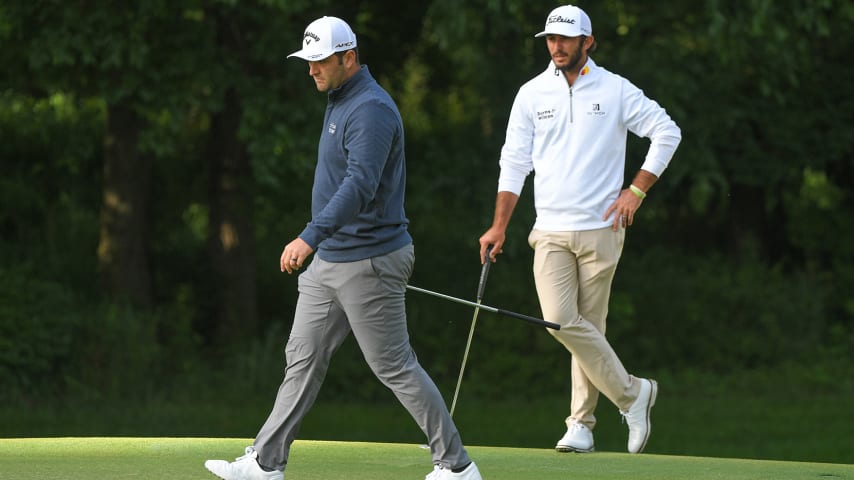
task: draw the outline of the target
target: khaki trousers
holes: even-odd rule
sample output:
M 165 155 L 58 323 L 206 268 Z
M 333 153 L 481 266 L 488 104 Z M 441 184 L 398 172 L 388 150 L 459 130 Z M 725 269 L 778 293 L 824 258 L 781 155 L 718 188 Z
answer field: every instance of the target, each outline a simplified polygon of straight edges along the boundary
M 567 424 L 578 422 L 593 430 L 596 422 L 594 413 L 600 391 L 621 410 L 627 411 L 639 394 L 640 385 L 636 378 L 628 374 L 621 361 L 605 338 L 606 322 L 611 285 L 621 253 L 625 236 L 625 228 L 615 232 L 609 227 L 595 230 L 571 232 L 550 232 L 534 230 L 529 235 L 529 244 L 534 250 L 533 273 L 544 320 L 560 324 L 561 330 L 548 330 L 571 354 L 571 373 L 572 393 L 570 415 L 566 420 Z

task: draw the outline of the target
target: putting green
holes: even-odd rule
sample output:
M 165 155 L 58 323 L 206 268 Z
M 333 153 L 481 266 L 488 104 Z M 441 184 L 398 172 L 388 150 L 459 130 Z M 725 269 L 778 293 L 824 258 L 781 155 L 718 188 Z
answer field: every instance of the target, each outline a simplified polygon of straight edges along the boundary
M 215 458 L 231 460 L 242 453 L 244 447 L 252 442 L 247 439 L 89 437 L 39 438 L 0 439 L 0 480 L 111 480 L 124 478 L 160 480 L 215 479 L 203 467 L 204 459 Z M 600 452 L 593 454 L 559 454 L 551 450 L 472 446 L 467 449 L 478 465 L 485 480 L 618 479 L 644 480 L 709 479 L 743 480 L 774 479 L 854 480 L 854 465 L 728 459 Z M 296 441 L 293 446 L 285 480 L 421 480 L 432 469 L 429 452 L 417 445 L 382 443 L 315 441 Z

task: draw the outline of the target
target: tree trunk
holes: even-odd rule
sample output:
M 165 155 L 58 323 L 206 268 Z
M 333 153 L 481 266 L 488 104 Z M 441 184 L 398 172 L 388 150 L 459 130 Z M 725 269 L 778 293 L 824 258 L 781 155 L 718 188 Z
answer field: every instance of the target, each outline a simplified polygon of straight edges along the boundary
M 786 214 L 778 206 L 772 209 L 767 205 L 766 194 L 762 187 L 740 184 L 734 184 L 731 188 L 732 203 L 728 223 L 729 240 L 728 251 L 740 258 L 756 258 L 771 262 L 775 262 L 784 256 L 787 247 L 786 228 Z
M 257 326 L 257 304 L 255 256 L 255 241 L 252 218 L 253 190 L 250 160 L 244 146 L 237 137 L 242 113 L 241 101 L 235 89 L 231 88 L 226 92 L 223 110 L 213 116 L 208 140 L 207 157 L 210 169 L 209 190 L 210 217 L 208 242 L 211 264 L 214 271 L 213 286 L 215 310 L 213 314 L 215 342 L 236 341 L 255 334 Z
M 137 142 L 142 121 L 129 107 L 122 105 L 108 106 L 104 151 L 103 190 L 100 235 L 98 249 L 98 260 L 106 291 L 114 300 L 129 301 L 137 305 L 148 306 L 152 303 L 151 278 L 149 256 L 149 228 L 150 180 L 152 163 L 150 156 L 139 152 Z

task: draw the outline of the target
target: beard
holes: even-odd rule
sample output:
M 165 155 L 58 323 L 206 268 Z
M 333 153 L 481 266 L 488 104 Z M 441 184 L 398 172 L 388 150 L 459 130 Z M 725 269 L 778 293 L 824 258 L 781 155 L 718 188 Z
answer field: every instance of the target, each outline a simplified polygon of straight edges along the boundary
M 558 68 L 561 72 L 577 72 L 582 66 L 582 62 L 584 55 L 583 42 L 580 42 L 577 48 L 569 57 L 569 59 L 566 65 Z

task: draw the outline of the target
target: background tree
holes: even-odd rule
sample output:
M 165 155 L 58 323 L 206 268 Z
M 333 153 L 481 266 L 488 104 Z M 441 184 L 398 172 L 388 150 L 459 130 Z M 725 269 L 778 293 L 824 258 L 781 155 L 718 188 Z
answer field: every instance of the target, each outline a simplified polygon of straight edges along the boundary
M 0 228 L 0 395 L 34 399 L 44 390 L 70 396 L 137 397 L 186 391 L 189 377 L 211 386 L 219 374 L 241 379 L 235 388 L 243 393 L 268 386 L 269 374 L 281 370 L 281 348 L 296 300 L 296 278 L 281 275 L 277 260 L 283 246 L 307 223 L 319 125 L 326 101 L 309 80 L 304 62 L 284 60 L 297 46 L 306 23 L 324 14 L 347 19 L 359 36 L 361 59 L 400 105 L 407 133 L 408 190 L 406 207 L 418 254 L 413 284 L 466 298 L 473 297 L 479 271 L 476 240 L 491 222 L 500 152 L 512 100 L 520 85 L 547 67 L 548 55 L 542 40 L 534 38 L 553 2 L 434 0 L 422 3 L 213 0 L 72 3 L 48 1 L 9 1 L 0 5 Z M 606 0 L 580 4 L 592 17 L 599 48 L 593 56 L 599 64 L 630 79 L 663 105 L 683 130 L 684 141 L 632 227 L 612 298 L 609 333 L 616 348 L 639 369 L 661 371 L 683 364 L 684 369 L 727 374 L 737 368 L 780 368 L 807 358 L 831 369 L 850 364 L 854 232 L 848 209 L 852 179 L 852 71 L 846 56 L 852 44 L 854 7 L 845 1 L 711 0 L 644 5 Z M 532 386 L 526 393 L 549 392 L 566 380 L 566 357 L 548 335 L 527 325 L 485 316 L 472 362 L 483 362 L 470 388 L 477 396 L 505 395 L 508 381 Z M 454 382 L 460 358 L 453 346 L 467 334 L 471 312 L 446 302 L 415 295 L 409 297 L 410 330 L 421 360 L 441 384 Z M 535 219 L 529 183 L 511 223 L 505 254 L 491 273 L 485 301 L 538 316 L 526 236 Z M 374 399 L 382 394 L 352 343 L 345 344 L 324 391 Z M 630 137 L 628 170 L 639 168 L 648 142 Z

